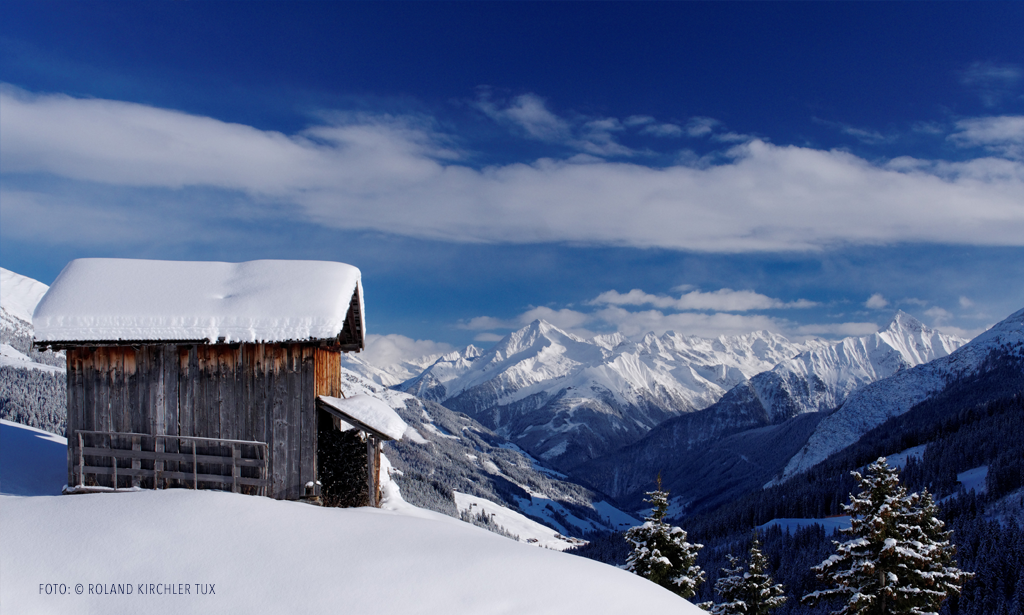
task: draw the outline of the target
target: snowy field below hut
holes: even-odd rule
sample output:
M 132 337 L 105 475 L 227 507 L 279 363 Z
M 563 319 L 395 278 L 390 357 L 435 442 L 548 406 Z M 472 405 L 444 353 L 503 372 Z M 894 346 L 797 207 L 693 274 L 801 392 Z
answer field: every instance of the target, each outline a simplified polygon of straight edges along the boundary
M 516 542 L 452 518 L 406 505 L 389 485 L 389 509 L 333 509 L 213 491 L 165 490 L 62 496 L 23 494 L 52 491 L 58 464 L 67 464 L 56 453 L 63 441 L 5 421 L 0 436 L 4 456 L 0 463 L 0 492 L 15 486 L 22 495 L 0 495 L 0 567 L 3 571 L 0 598 L 5 613 L 221 613 L 475 614 L 618 614 L 636 612 L 703 613 L 696 607 L 654 584 L 619 569 L 582 558 Z M 32 481 L 48 481 L 33 492 Z

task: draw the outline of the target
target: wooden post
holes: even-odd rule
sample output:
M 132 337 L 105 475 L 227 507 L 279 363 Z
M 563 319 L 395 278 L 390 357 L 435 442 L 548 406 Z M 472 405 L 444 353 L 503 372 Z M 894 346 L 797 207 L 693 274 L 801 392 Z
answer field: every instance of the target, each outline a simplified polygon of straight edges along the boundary
M 192 443 L 193 471 L 194 485 L 194 489 L 198 490 L 197 470 L 196 451 L 197 442 L 193 440 Z
M 141 448 L 139 436 L 132 436 L 132 451 L 140 451 Z M 132 470 L 137 470 L 141 469 L 141 459 L 137 457 L 133 457 L 131 463 Z M 141 482 L 141 478 L 139 474 L 133 472 L 132 481 L 132 487 L 139 487 Z
M 118 476 L 117 472 L 118 468 L 118 461 L 116 456 L 114 444 L 112 434 L 108 438 L 108 445 L 110 449 L 111 453 L 110 454 L 113 466 L 113 488 L 116 493 L 118 486 Z
M 367 462 L 368 472 L 367 481 L 369 497 L 369 506 L 373 507 L 377 507 L 377 493 L 376 458 L 376 439 L 372 434 L 367 434 Z
M 160 474 L 164 468 L 164 461 L 157 457 L 154 461 L 154 482 L 153 489 L 160 489 Z M 162 438 L 156 437 L 154 440 L 154 452 L 159 453 L 164 451 L 164 443 Z
M 264 484 L 261 495 L 267 496 L 269 492 L 270 481 L 269 458 L 269 445 L 266 445 L 260 448 L 263 452 L 263 474 Z
M 232 493 L 239 493 L 239 485 L 238 481 L 240 477 L 240 468 L 238 465 L 238 461 L 240 457 L 239 444 L 232 444 Z
M 84 452 L 83 437 L 80 431 L 77 435 L 78 437 L 79 466 L 78 485 L 80 487 L 84 487 Z

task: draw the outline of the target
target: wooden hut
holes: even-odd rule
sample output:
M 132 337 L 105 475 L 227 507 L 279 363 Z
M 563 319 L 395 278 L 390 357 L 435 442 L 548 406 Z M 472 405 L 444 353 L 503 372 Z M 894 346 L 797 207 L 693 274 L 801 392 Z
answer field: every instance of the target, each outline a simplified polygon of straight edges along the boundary
M 265 260 L 240 263 L 158 261 L 115 259 L 81 259 L 70 262 L 41 300 L 34 315 L 36 346 L 66 350 L 68 389 L 68 483 L 70 491 L 170 487 L 226 489 L 283 499 L 328 498 L 336 505 L 378 504 L 379 441 L 401 437 L 405 425 L 385 403 L 373 399 L 345 400 L 341 388 L 340 353 L 363 350 L 365 326 L 360 271 L 354 267 L 334 262 Z

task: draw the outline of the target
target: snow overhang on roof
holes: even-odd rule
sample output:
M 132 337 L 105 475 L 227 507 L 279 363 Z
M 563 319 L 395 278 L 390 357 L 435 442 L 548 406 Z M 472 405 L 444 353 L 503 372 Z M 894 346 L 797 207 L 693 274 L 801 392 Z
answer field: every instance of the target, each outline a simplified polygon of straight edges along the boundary
M 357 395 L 347 398 L 339 398 L 321 395 L 317 399 L 323 409 L 342 420 L 348 422 L 358 429 L 368 432 L 384 440 L 400 440 L 408 426 L 389 405 L 368 395 Z
M 365 328 L 360 271 L 352 266 L 338 262 L 265 260 L 238 263 L 163 261 L 119 259 L 77 259 L 67 265 L 40 301 L 33 317 L 37 345 L 69 345 L 74 342 L 105 343 L 160 341 L 196 341 L 214 343 L 323 341 L 350 350 L 363 349 Z

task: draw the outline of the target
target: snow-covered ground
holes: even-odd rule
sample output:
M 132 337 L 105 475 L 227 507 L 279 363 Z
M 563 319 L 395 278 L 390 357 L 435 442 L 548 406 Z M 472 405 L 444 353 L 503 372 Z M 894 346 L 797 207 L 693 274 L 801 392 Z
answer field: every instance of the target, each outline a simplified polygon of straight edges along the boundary
M 456 505 L 460 513 L 468 512 L 474 515 L 484 514 L 491 518 L 494 523 L 502 527 L 509 533 L 518 537 L 519 541 L 550 549 L 561 551 L 586 543 L 582 540 L 566 537 L 518 512 L 485 499 L 455 491 L 454 494 Z
M 32 496 L 59 495 L 67 481 L 67 439 L 49 432 L 5 420 L 0 419 L 0 494 Z
M 984 465 L 962 472 L 957 475 L 957 479 L 963 486 L 966 492 L 973 490 L 980 495 L 982 493 L 986 491 L 986 481 L 988 470 L 988 466 Z
M 390 509 L 334 509 L 221 492 L 181 490 L 143 491 L 65 496 L 0 496 L 0 567 L 3 571 L 0 598 L 4 613 L 256 613 L 503 614 L 670 612 L 697 615 L 703 611 L 656 585 L 619 569 L 582 558 L 519 543 L 449 517 L 414 507 L 401 501 L 391 483 L 387 490 Z M 5 421 L 0 426 L 0 489 L 5 493 L 46 494 L 60 489 L 67 471 L 64 439 Z
M 34 361 L 28 356 L 6 343 L 0 344 L 0 366 L 7 366 L 26 369 L 35 369 L 50 372 L 63 372 L 66 370 L 59 367 L 45 364 Z
M 886 460 L 889 466 L 901 470 L 906 466 L 908 460 L 913 457 L 919 460 L 922 458 L 927 447 L 927 444 L 913 447 L 892 455 L 887 455 Z
M 839 516 L 819 519 L 815 518 L 788 518 L 774 519 L 757 527 L 763 529 L 774 526 L 779 526 L 784 531 L 788 531 L 793 534 L 799 529 L 812 525 L 818 525 L 822 526 L 827 534 L 831 534 L 838 529 L 847 529 L 851 527 L 851 517 L 847 516 Z

